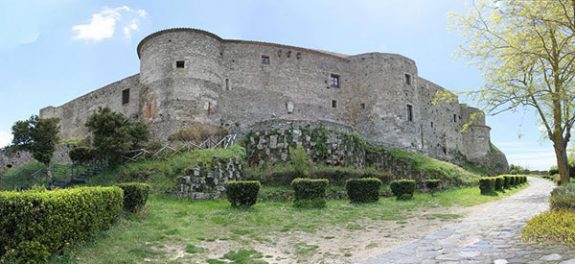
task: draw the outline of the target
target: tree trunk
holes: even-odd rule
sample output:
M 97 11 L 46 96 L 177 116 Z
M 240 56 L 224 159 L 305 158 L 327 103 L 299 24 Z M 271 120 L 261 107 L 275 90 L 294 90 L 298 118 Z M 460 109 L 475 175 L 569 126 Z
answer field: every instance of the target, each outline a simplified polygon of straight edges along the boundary
M 561 142 L 554 142 L 554 148 L 556 156 L 557 161 L 557 165 L 560 176 L 560 180 L 559 185 L 565 185 L 569 183 L 569 168 L 567 155 L 566 144 L 563 143 L 562 140 L 558 140 Z

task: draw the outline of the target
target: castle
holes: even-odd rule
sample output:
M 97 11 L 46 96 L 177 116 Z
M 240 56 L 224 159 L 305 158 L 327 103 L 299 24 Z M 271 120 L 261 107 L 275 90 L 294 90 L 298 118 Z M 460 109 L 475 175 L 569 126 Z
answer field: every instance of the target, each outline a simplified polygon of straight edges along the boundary
M 460 103 L 456 99 L 434 105 L 433 101 L 437 91 L 447 91 L 438 85 L 419 76 L 415 61 L 400 55 L 374 52 L 350 56 L 323 51 L 265 42 L 223 39 L 212 33 L 192 28 L 176 28 L 159 31 L 146 37 L 138 44 L 137 53 L 140 59 L 140 73 L 108 85 L 58 107 L 50 106 L 40 110 L 40 118 L 56 117 L 61 119 L 61 137 L 66 138 L 81 138 L 87 135 L 85 123 L 89 115 L 101 107 L 108 107 L 133 119 L 145 121 L 156 138 L 165 140 L 180 128 L 199 123 L 227 126 L 245 132 L 258 123 L 273 120 L 310 120 L 334 123 L 355 129 L 370 142 L 392 147 L 415 150 L 443 160 L 450 160 L 462 155 L 468 160 L 484 164 L 495 161 L 507 166 L 506 157 L 490 144 L 490 131 L 480 110 Z M 465 123 L 469 127 L 462 132 Z

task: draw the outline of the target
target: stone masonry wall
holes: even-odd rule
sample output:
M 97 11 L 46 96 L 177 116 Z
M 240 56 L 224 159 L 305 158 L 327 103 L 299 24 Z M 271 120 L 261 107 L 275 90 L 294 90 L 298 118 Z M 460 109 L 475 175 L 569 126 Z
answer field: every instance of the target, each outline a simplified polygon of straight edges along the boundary
M 42 109 L 40 117 L 60 117 L 63 138 L 87 136 L 83 124 L 87 116 L 100 106 L 106 106 L 147 123 L 156 139 L 165 140 L 179 129 L 197 123 L 232 126 L 239 131 L 246 132 L 257 123 L 269 120 L 319 120 L 343 124 L 354 128 L 369 141 L 387 146 L 423 152 L 440 159 L 451 160 L 458 154 L 469 155 L 482 159 L 489 154 L 489 132 L 484 122 L 473 133 L 482 137 L 480 141 L 462 135 L 461 129 L 467 120 L 461 112 L 468 109 L 457 100 L 444 104 L 433 104 L 436 91 L 446 91 L 442 87 L 418 76 L 417 64 L 412 60 L 400 55 L 375 52 L 350 56 L 292 46 L 263 42 L 223 39 L 212 33 L 200 30 L 176 28 L 157 32 L 143 39 L 137 49 L 141 61 L 140 74 L 110 85 L 61 106 Z M 121 105 L 121 92 L 130 88 L 130 104 Z

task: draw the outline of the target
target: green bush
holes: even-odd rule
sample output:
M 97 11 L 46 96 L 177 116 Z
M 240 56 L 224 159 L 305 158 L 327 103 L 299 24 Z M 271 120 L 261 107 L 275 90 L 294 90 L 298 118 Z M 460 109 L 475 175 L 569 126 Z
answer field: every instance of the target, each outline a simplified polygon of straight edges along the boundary
M 379 199 L 379 191 L 381 187 L 382 183 L 380 179 L 374 178 L 361 178 L 359 179 L 349 179 L 346 183 L 346 188 L 347 194 L 351 202 L 361 203 L 372 202 L 377 202 Z
M 76 147 L 71 150 L 70 150 L 68 154 L 70 159 L 75 163 L 81 164 L 90 162 L 96 158 L 95 150 L 94 149 L 89 147 L 79 146 L 80 147 Z
M 550 202 L 550 206 L 551 210 L 563 210 L 563 209 L 575 211 L 575 184 L 569 184 L 571 185 L 561 186 L 556 188 L 551 192 L 551 196 L 549 200 Z
M 434 193 L 438 190 L 439 190 L 440 185 L 441 181 L 437 179 L 429 179 L 424 181 L 425 186 L 429 191 L 429 192 L 433 194 Z
M 99 232 L 108 228 L 118 217 L 123 203 L 123 191 L 117 187 L 82 187 L 71 189 L 48 191 L 0 192 L 0 253 L 0 263 L 45 262 L 50 255 L 76 243 L 87 239 Z
M 416 187 L 416 183 L 415 180 L 407 179 L 401 179 L 399 180 L 393 181 L 390 186 L 391 189 L 393 193 L 397 198 L 399 200 L 407 200 L 412 198 Z
M 510 189 L 511 187 L 511 176 L 509 175 L 505 175 L 503 176 L 502 176 L 504 181 L 503 182 L 504 189 Z
M 479 181 L 479 187 L 482 195 L 486 195 L 493 194 L 495 191 L 495 178 L 493 177 L 482 177 Z
M 556 210 L 543 213 L 531 219 L 523 230 L 521 238 L 524 240 L 554 244 L 552 243 L 564 243 L 575 247 L 575 212 L 567 210 Z
M 494 190 L 497 191 L 503 191 L 504 189 L 504 178 L 500 176 L 498 177 L 494 177 L 495 181 L 494 186 Z
M 250 207 L 255 204 L 256 204 L 258 195 L 261 185 L 259 181 L 229 181 L 225 183 L 226 195 L 229 202 L 231 203 L 232 207 Z
M 299 177 L 307 177 L 309 174 L 309 155 L 305 153 L 305 151 L 302 145 L 298 145 L 295 149 L 293 148 L 289 148 L 290 157 L 290 161 L 294 171 L 296 172 L 298 178 Z
M 123 183 L 118 185 L 124 192 L 124 197 L 123 208 L 127 211 L 134 213 L 140 212 L 144 207 L 147 201 L 150 190 L 150 185 L 143 183 Z
M 291 185 L 294 190 L 294 205 L 297 207 L 306 207 L 321 208 L 325 207 L 325 199 L 326 189 L 329 183 L 329 181 L 325 179 L 317 179 L 297 178 L 292 181 Z

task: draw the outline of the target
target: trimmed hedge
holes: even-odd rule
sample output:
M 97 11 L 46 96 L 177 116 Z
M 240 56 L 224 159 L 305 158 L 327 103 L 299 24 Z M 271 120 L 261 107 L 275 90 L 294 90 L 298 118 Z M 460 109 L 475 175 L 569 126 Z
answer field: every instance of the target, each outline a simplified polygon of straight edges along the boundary
M 124 210 L 134 213 L 140 212 L 144 207 L 147 201 L 150 191 L 150 185 L 143 183 L 124 183 L 116 185 L 121 188 L 124 192 L 124 199 L 123 206 Z
M 399 200 L 407 200 L 412 198 L 416 187 L 416 183 L 415 180 L 407 179 L 401 179 L 399 180 L 393 181 L 390 186 L 391 189 L 393 193 L 397 198 Z
M 292 181 L 291 185 L 294 190 L 294 205 L 297 207 L 306 207 L 321 208 L 325 207 L 326 202 L 325 199 L 326 189 L 329 183 L 328 179 L 315 179 L 301 178 L 297 178 Z
M 495 193 L 495 177 L 481 177 L 479 181 L 479 187 L 482 195 L 487 195 Z
M 252 205 L 256 204 L 258 195 L 261 185 L 259 181 L 229 181 L 225 183 L 226 195 L 229 202 L 230 202 L 232 207 L 251 207 Z
M 494 190 L 497 191 L 504 191 L 504 178 L 500 176 L 498 177 L 494 177 L 495 179 Z
M 570 210 L 575 212 L 575 184 L 569 184 L 571 185 L 561 186 L 556 188 L 551 192 L 551 196 L 549 200 L 550 202 L 550 206 L 551 210 Z
M 382 185 L 382 181 L 376 178 L 362 178 L 358 179 L 351 179 L 347 180 L 346 184 L 346 188 L 347 194 L 351 202 L 361 203 L 376 202 L 379 200 L 379 191 Z
M 49 256 L 60 251 L 66 247 L 87 239 L 99 232 L 109 228 L 113 222 L 117 219 L 122 208 L 123 198 L 123 191 L 118 187 L 83 187 L 62 190 L 48 191 L 0 192 L 0 253 L 0 263 L 45 262 Z
M 429 191 L 432 194 L 439 190 L 440 185 L 441 181 L 437 179 L 428 179 L 424 181 L 425 186 Z
M 502 176 L 504 180 L 504 189 L 510 189 L 511 187 L 511 179 L 510 175 L 506 175 Z

